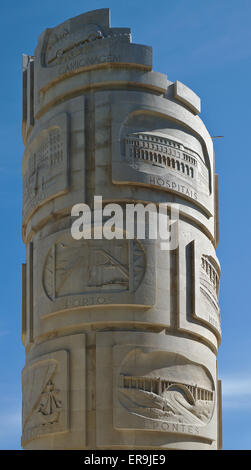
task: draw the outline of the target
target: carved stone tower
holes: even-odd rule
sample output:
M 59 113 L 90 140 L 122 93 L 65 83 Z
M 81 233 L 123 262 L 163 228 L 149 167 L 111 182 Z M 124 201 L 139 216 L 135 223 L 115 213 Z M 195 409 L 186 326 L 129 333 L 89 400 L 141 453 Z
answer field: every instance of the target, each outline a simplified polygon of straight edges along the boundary
M 131 43 L 130 28 L 110 28 L 109 9 L 102 9 L 86 13 L 45 31 L 40 35 L 34 56 L 23 56 L 23 120 L 22 129 L 25 148 L 23 159 L 23 238 L 27 248 L 26 261 L 22 268 L 22 340 L 26 350 L 26 363 L 22 375 L 23 397 L 23 425 L 22 446 L 27 449 L 162 449 L 216 449 L 221 447 L 221 393 L 217 370 L 217 351 L 221 337 L 218 297 L 220 269 L 215 251 L 218 240 L 218 190 L 212 141 L 200 117 L 200 98 L 180 81 L 170 82 L 165 75 L 152 71 L 152 48 Z M 112 202 L 124 207 L 126 203 L 167 203 L 170 209 L 175 202 L 179 208 L 179 244 L 174 250 L 161 250 L 159 239 L 74 239 L 71 234 L 73 204 L 86 203 L 92 208 L 95 195 L 102 195 L 104 205 Z

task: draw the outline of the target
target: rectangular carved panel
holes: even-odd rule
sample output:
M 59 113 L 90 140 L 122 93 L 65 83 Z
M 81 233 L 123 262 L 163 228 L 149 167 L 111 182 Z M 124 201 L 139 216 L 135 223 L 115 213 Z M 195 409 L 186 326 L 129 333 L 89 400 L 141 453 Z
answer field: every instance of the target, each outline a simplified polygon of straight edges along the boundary
M 23 426 L 22 445 L 25 445 L 28 441 L 50 434 L 54 434 L 68 430 L 68 392 L 69 388 L 68 365 L 68 352 L 63 350 L 40 356 L 38 359 L 34 360 L 25 367 L 22 374 L 23 400 Z
M 36 261 L 39 271 L 36 281 L 36 297 L 40 301 L 35 303 L 40 315 L 47 315 L 54 312 L 75 308 L 86 307 L 101 307 L 109 305 L 150 306 L 155 303 L 155 275 L 155 246 L 153 242 L 148 240 L 140 241 L 136 239 L 132 240 L 127 239 L 107 240 L 74 240 L 69 230 L 54 234 L 38 242 L 40 249 L 36 251 L 38 257 Z
M 151 188 L 171 193 L 181 197 L 201 207 L 206 214 L 212 216 L 213 207 L 211 168 L 205 152 L 199 141 L 183 127 L 177 125 L 169 118 L 168 109 L 164 110 L 162 118 L 157 111 L 158 101 L 155 97 L 149 109 L 145 109 L 136 101 L 133 106 L 123 101 L 118 104 L 112 104 L 112 180 L 114 184 Z
M 200 319 L 207 323 L 211 327 L 220 335 L 221 333 L 220 314 L 220 310 L 218 302 L 219 283 L 220 271 L 217 261 L 209 254 L 202 253 L 194 241 L 192 244 L 192 259 L 193 281 L 193 296 L 194 300 L 193 305 L 193 314 L 194 318 Z
M 68 147 L 69 133 L 68 118 L 66 114 L 62 113 L 49 120 L 47 126 L 41 129 L 39 133 L 26 148 L 23 159 L 23 216 L 24 220 L 30 217 L 36 209 L 47 201 L 67 192 L 69 181 L 69 162 Z
M 149 333 L 124 332 L 120 333 L 101 333 L 97 333 L 97 357 L 96 362 L 97 386 L 97 445 L 125 445 L 130 443 L 133 435 L 134 445 L 162 446 L 171 439 L 181 439 L 187 440 L 189 435 L 190 441 L 207 440 L 214 448 L 216 435 L 217 395 L 215 372 L 215 357 L 206 346 L 196 344 L 188 339 Z M 109 412 L 113 408 L 113 417 Z M 147 431 L 142 434 L 137 431 Z
M 123 356 L 123 364 L 119 369 L 115 367 L 114 406 L 114 424 L 119 429 L 140 429 L 200 435 L 207 434 L 207 426 L 213 416 L 215 405 L 215 390 L 213 380 L 208 376 L 208 372 L 198 363 L 191 361 L 184 356 L 161 348 L 138 347 L 130 347 L 125 358 Z M 115 346 L 114 351 L 114 358 L 125 353 L 121 347 Z

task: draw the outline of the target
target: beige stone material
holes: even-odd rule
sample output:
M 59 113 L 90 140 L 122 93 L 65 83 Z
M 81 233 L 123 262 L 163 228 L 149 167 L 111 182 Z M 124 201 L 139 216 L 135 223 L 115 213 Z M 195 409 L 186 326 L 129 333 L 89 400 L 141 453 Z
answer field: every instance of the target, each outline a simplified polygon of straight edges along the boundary
M 214 171 L 214 153 L 212 140 L 200 116 L 200 97 L 180 82 L 171 83 L 164 74 L 152 71 L 152 49 L 148 46 L 133 44 L 129 28 L 111 28 L 108 8 L 86 13 L 45 31 L 40 35 L 34 56 L 23 55 L 23 101 L 22 132 L 25 148 L 23 159 L 23 215 L 22 234 L 26 249 L 26 261 L 22 266 L 22 340 L 27 354 L 22 376 L 23 398 L 23 423 L 22 446 L 28 449 L 221 449 L 221 387 L 217 372 L 217 353 L 221 338 L 220 308 L 218 303 L 220 267 L 216 252 L 218 240 L 218 181 Z M 75 217 L 70 215 L 74 204 L 86 203 L 94 212 L 94 196 L 102 196 L 104 205 L 117 202 L 125 210 L 126 204 L 167 204 L 168 211 L 178 204 L 179 218 L 177 223 L 178 245 L 170 250 L 161 250 L 161 239 L 142 238 L 136 234 L 133 239 L 74 239 L 70 231 Z
M 189 107 L 196 115 L 200 113 L 201 111 L 201 101 L 200 99 L 192 90 L 182 83 L 178 81 L 177 80 L 174 84 L 174 97 L 175 99 L 180 101 Z

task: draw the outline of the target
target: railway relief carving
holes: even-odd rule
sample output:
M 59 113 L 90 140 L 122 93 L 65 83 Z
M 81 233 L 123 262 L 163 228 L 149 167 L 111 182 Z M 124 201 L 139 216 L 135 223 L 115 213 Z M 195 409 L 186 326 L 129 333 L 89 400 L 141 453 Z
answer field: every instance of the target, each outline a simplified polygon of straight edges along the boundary
M 67 190 L 68 184 L 68 138 L 67 119 L 65 115 L 61 115 L 57 120 L 60 124 L 55 126 L 53 120 L 51 127 L 42 131 L 34 140 L 27 149 L 24 155 L 23 166 L 23 215 L 24 219 L 32 213 L 36 207 L 48 199 L 58 196 Z
M 132 38 L 128 29 L 112 28 L 107 31 L 99 25 L 90 23 L 91 24 L 80 25 L 67 23 L 49 32 L 47 43 L 45 46 L 45 52 L 42 56 L 42 60 L 44 57 L 44 65 L 48 67 L 53 67 L 60 64 L 62 67 L 69 62 L 73 65 L 71 67 L 63 69 L 65 73 L 73 68 L 74 60 L 76 64 L 79 63 L 79 67 L 86 66 L 101 62 L 117 61 L 120 58 L 112 55 L 105 56 L 101 55 L 97 51 L 95 55 L 89 54 L 93 52 L 88 49 L 88 57 L 87 54 L 86 46 L 94 42 L 98 42 L 106 38 L 122 38 L 129 42 Z
M 73 239 L 69 233 L 63 235 L 53 243 L 45 259 L 42 277 L 42 285 L 47 298 L 54 304 L 62 303 L 62 308 L 83 306 L 100 305 L 114 303 L 130 303 L 131 297 L 140 287 L 146 273 L 146 253 L 143 244 L 136 239 L 132 240 L 121 239 L 113 240 L 90 240 L 86 239 L 78 240 Z
M 209 423 L 213 415 L 215 403 L 215 390 L 213 380 L 209 372 L 201 365 L 190 361 L 184 357 L 170 352 L 146 352 L 140 349 L 135 349 L 128 356 L 120 370 L 117 390 L 118 406 L 115 419 L 117 427 L 128 428 L 143 428 L 174 432 L 187 432 L 189 425 L 192 433 L 199 433 L 198 429 Z
M 197 186 L 204 195 L 209 195 L 209 172 L 207 167 L 199 154 L 181 143 L 160 133 L 144 132 L 136 132 L 127 135 L 124 140 L 124 147 L 125 159 L 129 165 L 135 169 L 150 174 L 149 183 L 152 184 L 165 187 L 182 193 L 196 200 L 198 199 Z
M 220 311 L 218 302 L 219 284 L 219 269 L 214 260 L 211 256 L 202 255 L 201 259 L 200 274 L 200 292 L 202 297 L 202 301 L 205 306 L 205 310 L 209 313 L 209 322 L 218 329 L 220 329 Z
M 105 36 L 104 35 L 100 27 L 95 24 L 88 24 L 78 28 L 74 31 L 70 31 L 70 27 L 66 25 L 59 30 L 52 31 L 49 37 L 47 45 L 45 57 L 45 61 L 47 66 L 52 66 L 64 63 L 69 60 L 83 53 L 83 49 L 85 44 L 101 39 Z
M 51 358 L 42 358 L 30 366 L 25 367 L 22 374 L 23 396 L 23 434 L 22 439 L 24 442 L 45 434 L 59 432 L 66 429 L 67 425 L 68 404 L 67 401 L 67 365 L 66 361 L 67 351 L 61 351 L 53 354 L 60 360 L 63 360 L 65 369 L 61 371 L 58 360 Z

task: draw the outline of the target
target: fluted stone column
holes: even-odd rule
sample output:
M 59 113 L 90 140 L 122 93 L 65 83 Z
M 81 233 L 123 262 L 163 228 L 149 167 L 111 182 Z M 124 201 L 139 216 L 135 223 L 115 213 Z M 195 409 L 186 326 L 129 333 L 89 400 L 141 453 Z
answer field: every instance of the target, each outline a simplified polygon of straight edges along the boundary
M 26 263 L 22 268 L 23 291 L 22 302 L 22 340 L 26 350 L 26 362 L 22 375 L 23 397 L 23 427 L 22 444 L 25 449 L 144 449 L 216 449 L 221 447 L 221 393 L 217 370 L 217 351 L 221 335 L 218 296 L 220 269 L 215 251 L 218 240 L 218 190 L 212 141 L 200 117 L 200 97 L 180 82 L 171 83 L 165 75 L 152 71 L 152 48 L 131 43 L 130 28 L 110 28 L 109 9 L 102 9 L 86 13 L 45 31 L 40 35 L 34 56 L 23 56 L 23 120 L 22 129 L 25 148 L 23 159 L 23 239 L 27 249 Z M 167 203 L 170 210 L 174 203 L 179 206 L 178 246 L 171 250 L 161 250 L 160 239 L 74 239 L 71 234 L 72 221 L 71 210 L 74 204 L 85 203 L 92 207 L 96 195 L 103 196 L 103 204 L 119 203 L 123 209 L 126 203 Z

